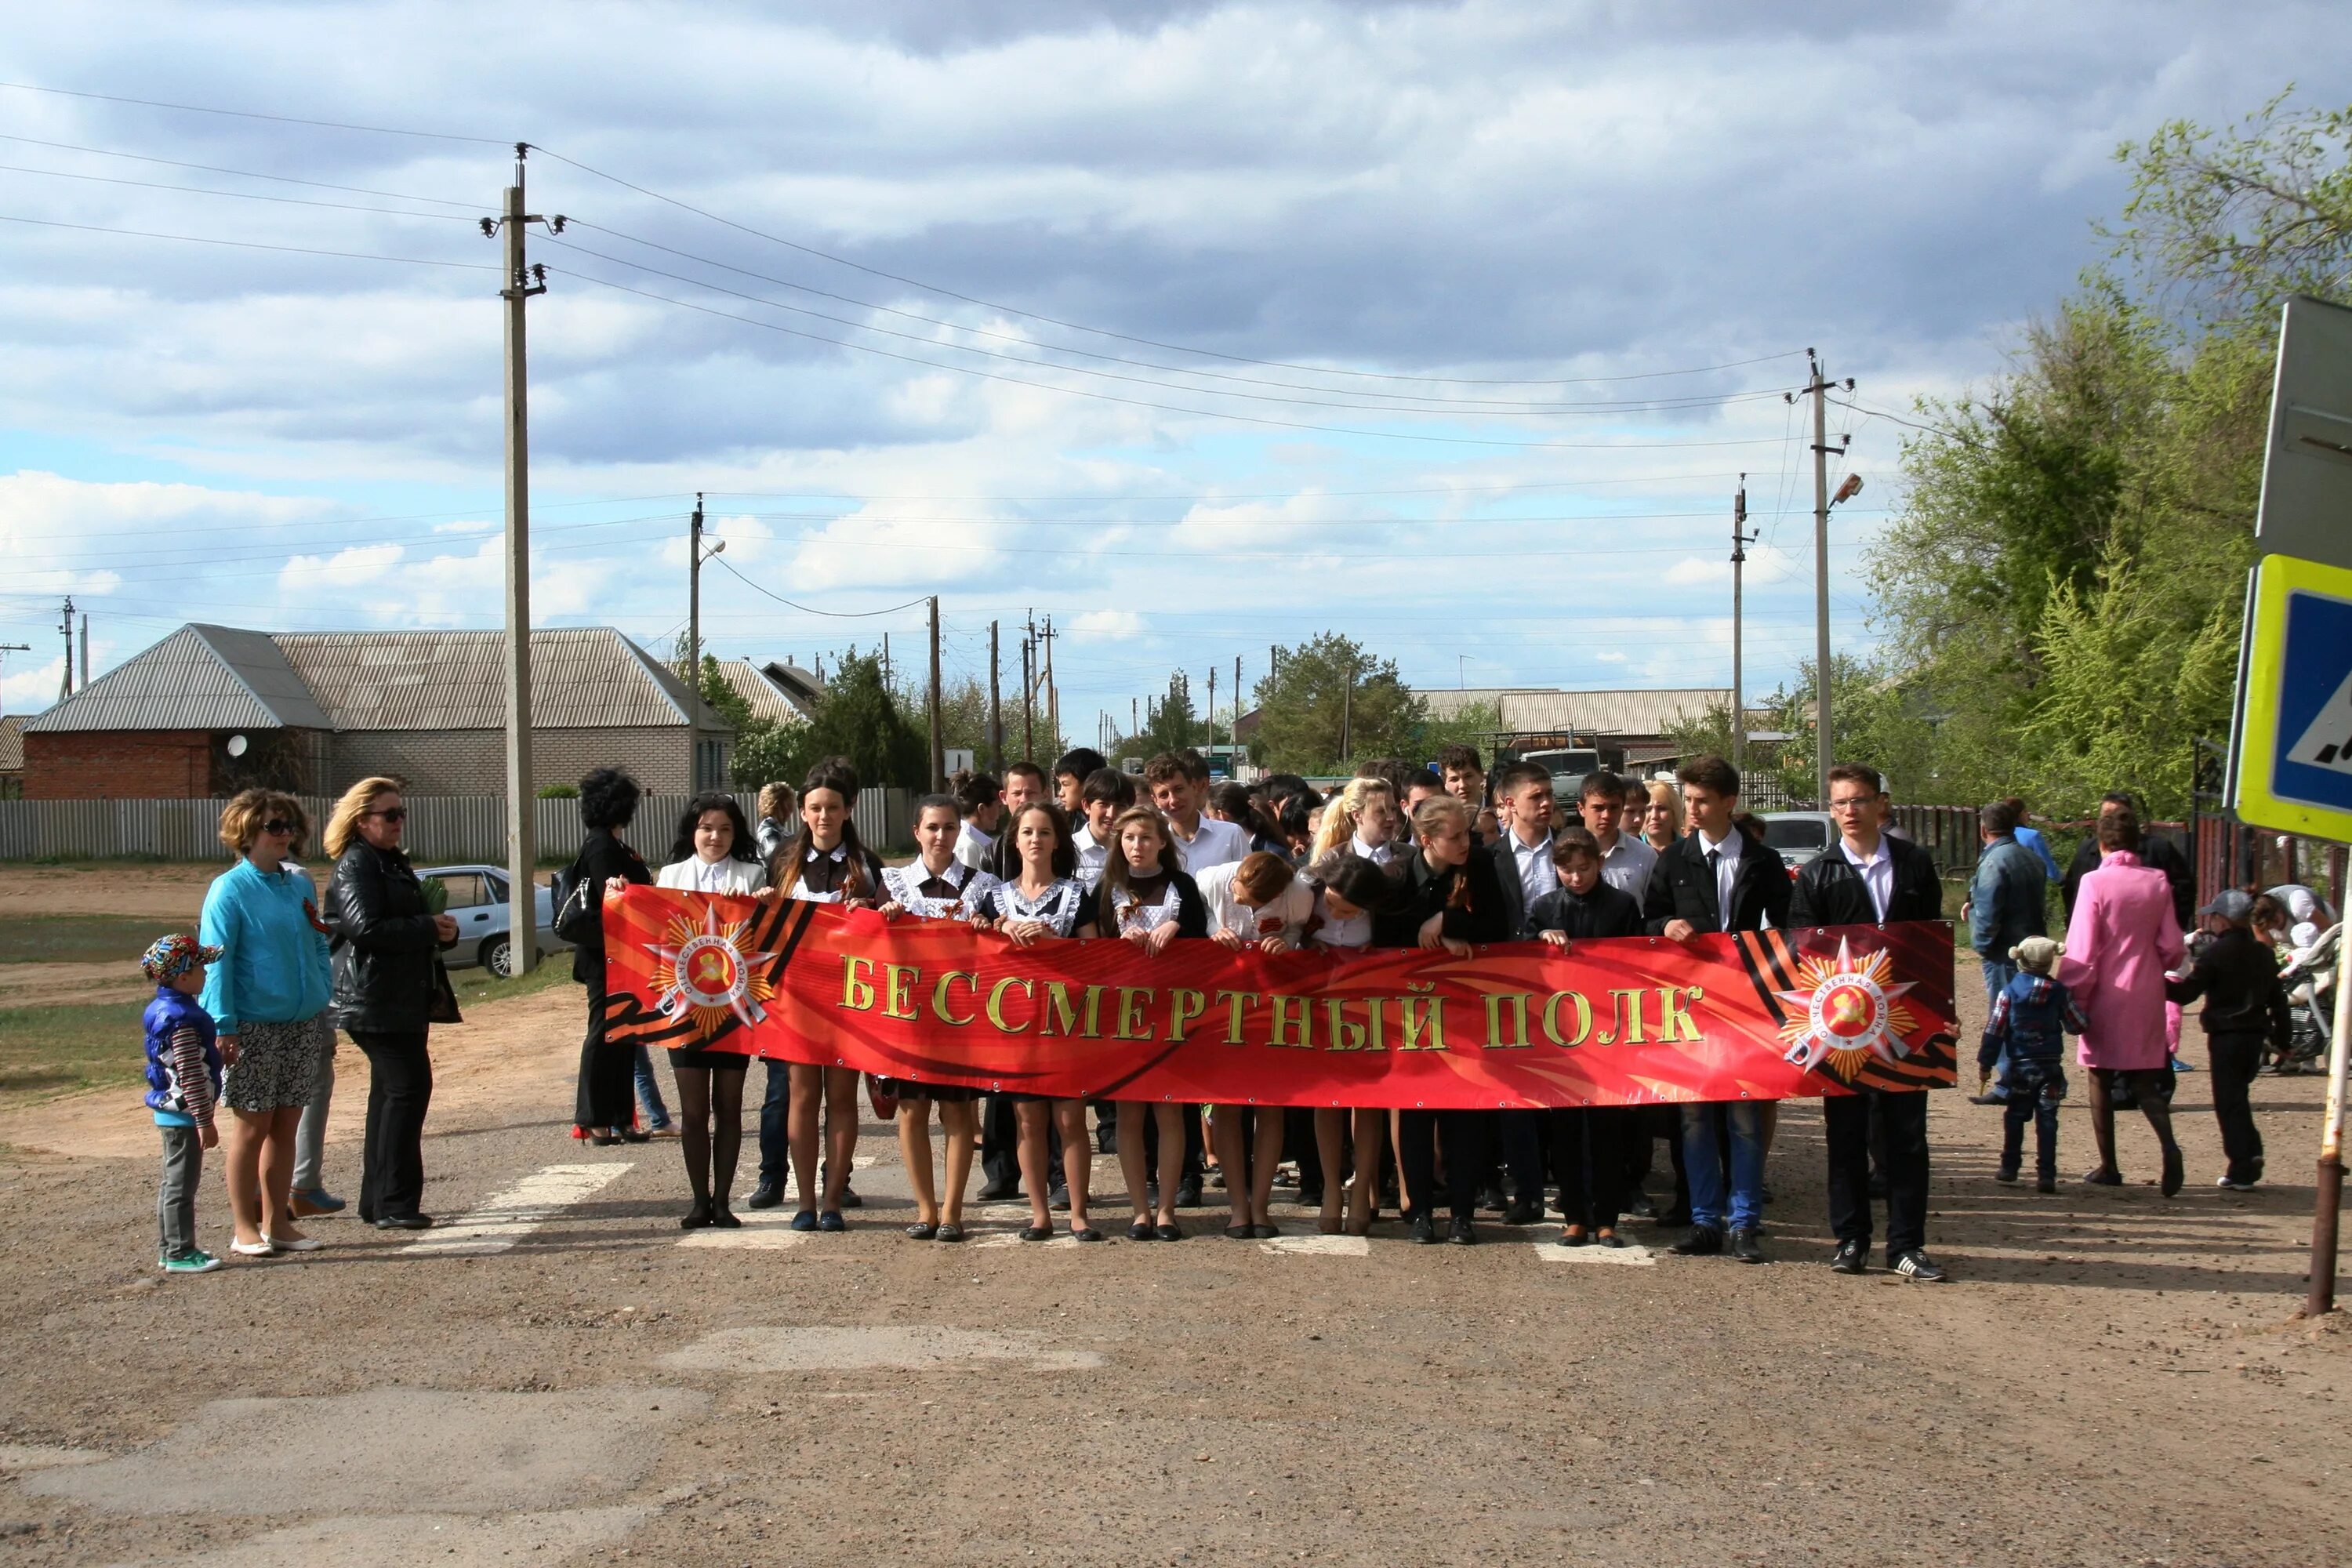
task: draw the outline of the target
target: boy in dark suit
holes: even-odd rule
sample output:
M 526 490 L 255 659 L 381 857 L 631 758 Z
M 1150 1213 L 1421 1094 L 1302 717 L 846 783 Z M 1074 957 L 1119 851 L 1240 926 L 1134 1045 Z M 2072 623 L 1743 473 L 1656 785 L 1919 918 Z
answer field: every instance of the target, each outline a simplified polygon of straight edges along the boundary
M 1720 756 L 1694 758 L 1676 772 L 1691 831 L 1659 855 L 1643 901 L 1648 931 L 1679 942 L 1701 933 L 1752 931 L 1788 923 L 1791 885 L 1784 863 L 1769 845 L 1747 837 L 1733 821 L 1738 808 L 1739 777 Z M 1681 1255 L 1728 1254 L 1740 1263 L 1764 1263 L 1759 1234 L 1765 1144 L 1763 1104 L 1751 1101 L 1683 1106 L 1684 1149 L 1691 1192 L 1692 1228 L 1669 1249 Z M 1728 1205 L 1727 1214 L 1725 1168 L 1715 1133 L 1718 1117 L 1728 1125 L 1730 1146 Z
M 1929 1170 L 1927 1090 L 1888 1091 L 1865 1088 L 1852 1095 L 1823 1098 L 1831 1224 L 1839 1242 L 1831 1267 L 1843 1274 L 1866 1274 L 1872 1226 L 1869 1184 L 1874 1118 L 1877 1122 L 1887 1184 L 1889 1268 L 1910 1280 L 1937 1282 L 1946 1275 L 1923 1249 Z M 1840 830 L 1840 840 L 1802 868 L 1792 889 L 1789 923 L 1797 928 L 1941 920 L 1942 883 L 1927 851 L 1884 831 L 1889 805 L 1880 773 L 1866 765 L 1843 763 L 1830 770 L 1829 808 Z
M 1565 1246 L 1623 1246 L 1615 1230 L 1626 1174 L 1625 1149 L 1630 1139 L 1641 1135 L 1640 1110 L 1629 1106 L 1557 1108 L 1537 1112 L 1503 1112 L 1507 1122 L 1514 1115 L 1538 1117 L 1559 1177 Z M 1534 902 L 1526 921 L 1528 932 L 1558 948 L 1567 948 L 1576 941 L 1642 935 L 1642 908 L 1633 897 L 1603 880 L 1603 857 L 1593 833 L 1573 823 L 1559 829 L 1551 846 L 1559 886 Z

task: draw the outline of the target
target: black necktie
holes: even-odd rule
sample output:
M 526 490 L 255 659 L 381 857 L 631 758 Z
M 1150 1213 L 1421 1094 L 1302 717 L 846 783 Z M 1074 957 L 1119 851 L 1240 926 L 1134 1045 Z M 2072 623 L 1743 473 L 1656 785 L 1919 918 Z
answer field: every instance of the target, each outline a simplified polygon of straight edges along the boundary
M 1728 911 L 1721 907 L 1723 900 L 1720 895 L 1720 879 L 1719 875 L 1721 854 L 1719 850 L 1709 849 L 1705 855 L 1709 872 L 1707 890 L 1712 900 L 1717 903 L 1717 919 L 1720 923 L 1728 924 Z

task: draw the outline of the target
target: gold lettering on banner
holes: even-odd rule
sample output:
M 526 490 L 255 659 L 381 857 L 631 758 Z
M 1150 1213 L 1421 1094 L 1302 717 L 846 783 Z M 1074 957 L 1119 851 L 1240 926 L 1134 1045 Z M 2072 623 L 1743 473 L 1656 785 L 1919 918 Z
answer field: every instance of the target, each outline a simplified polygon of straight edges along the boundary
M 1244 1008 L 1261 999 L 1258 993 L 1222 990 L 1216 993 L 1216 999 L 1226 1004 L 1228 1008 L 1227 1028 L 1223 1043 L 1233 1046 L 1244 1045 L 1243 1030 Z
M 918 1016 L 912 1004 L 912 987 L 920 975 L 919 968 L 914 965 L 891 963 L 885 966 L 885 1003 L 881 1012 L 889 1018 L 912 1021 Z
M 1116 1028 L 1112 1037 L 1117 1040 L 1149 1040 L 1150 1032 L 1143 1018 L 1143 1005 L 1157 994 L 1152 988 L 1119 987 L 1116 1009 Z
M 1443 996 L 1396 997 L 1400 1015 L 1400 1037 L 1397 1048 L 1401 1050 L 1428 1049 L 1445 1050 Z
M 1587 998 L 1580 992 L 1555 992 L 1547 1000 L 1540 1014 L 1540 1025 L 1547 1037 L 1556 1046 L 1572 1047 L 1582 1045 L 1591 1034 L 1594 1019 L 1592 1009 Z M 1565 1037 L 1561 1034 L 1559 1023 L 1559 1011 L 1563 1003 L 1572 1005 L 1575 1022 L 1572 1033 Z
M 931 1001 L 931 1013 L 941 1022 L 952 1026 L 966 1026 L 974 1021 L 974 1015 L 958 1016 L 950 1012 L 947 997 L 949 984 L 959 980 L 963 981 L 977 993 L 977 974 L 970 972 L 949 971 L 939 977 L 934 986 Z
M 1268 998 L 1271 1011 L 1269 1046 L 1277 1048 L 1313 1049 L 1310 1003 L 1307 997 L 1275 994 Z
M 1487 1026 L 1486 1049 L 1522 1049 L 1530 1047 L 1527 1030 L 1527 1007 L 1531 993 L 1488 994 L 1484 997 Z M 1506 1021 L 1509 1024 L 1511 1038 L 1504 1038 Z
M 1366 1005 L 1366 1022 L 1359 1022 L 1348 1016 L 1344 998 L 1326 998 L 1323 1004 L 1326 1015 L 1327 1051 L 1346 1052 L 1386 1049 L 1381 1035 L 1381 1009 L 1379 999 L 1373 999 Z
M 1032 1025 L 1027 1020 L 1016 1026 L 1008 1022 L 1003 1012 L 1003 1004 L 1007 991 L 1017 988 L 1034 1002 L 1034 984 L 1026 978 L 1007 977 L 998 980 L 991 989 L 984 1011 L 991 1024 L 1001 1033 L 1018 1034 L 1026 1032 Z
M 1181 1042 L 1190 1024 L 1200 1017 L 1206 1009 L 1207 1000 L 1205 994 L 1198 990 L 1177 988 L 1171 991 L 1170 1025 L 1166 1038 L 1171 1043 Z
M 1617 1043 L 1634 1045 L 1648 1043 L 1643 1031 L 1642 1001 L 1644 992 L 1639 988 L 1613 989 L 1609 994 L 1617 999 L 1616 1019 L 1626 1025 Z
M 876 1003 L 876 993 L 870 980 L 860 978 L 861 970 L 870 976 L 875 966 L 873 960 L 851 954 L 845 959 L 845 984 L 843 995 L 838 1006 L 855 1010 L 871 1010 Z
M 1703 1037 L 1685 1005 L 1685 1000 L 1695 1001 L 1699 999 L 1698 988 L 1693 987 L 1685 994 L 1682 987 L 1666 986 L 1658 988 L 1660 1002 L 1660 1042 L 1671 1043 L 1680 1041 L 1699 1042 Z
M 1058 981 L 1047 981 L 1046 985 L 1047 1001 L 1039 1032 L 1042 1037 L 1058 1033 L 1068 1037 L 1099 1038 L 1099 1003 L 1107 987 L 1097 984 L 1086 986 L 1083 998 L 1083 1028 L 1079 1027 L 1080 1011 L 1073 1000 L 1068 986 Z

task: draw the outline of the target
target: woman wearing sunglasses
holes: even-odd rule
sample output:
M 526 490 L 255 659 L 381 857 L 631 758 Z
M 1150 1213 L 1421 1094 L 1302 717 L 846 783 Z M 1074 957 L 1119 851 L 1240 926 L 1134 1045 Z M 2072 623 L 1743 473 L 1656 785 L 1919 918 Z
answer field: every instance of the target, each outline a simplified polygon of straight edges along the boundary
M 225 1174 L 234 1216 L 234 1255 L 259 1258 L 320 1247 L 294 1226 L 289 1194 L 299 1121 L 332 1049 L 328 939 L 312 881 L 297 861 L 310 827 L 299 802 L 278 792 L 250 788 L 229 800 L 221 816 L 220 839 L 238 858 L 208 888 L 201 917 L 201 942 L 222 949 L 221 960 L 209 967 L 201 1000 L 218 1026 L 218 1043 L 227 1070 L 224 1099 L 232 1114 L 223 1131 Z
M 353 784 L 336 804 L 323 836 L 324 847 L 337 858 L 324 906 L 334 957 L 334 1017 L 369 1060 L 371 1079 L 363 1142 L 360 1219 L 383 1229 L 423 1229 L 432 1223 L 420 1208 L 424 1174 L 420 1141 L 433 1088 L 428 1028 L 446 982 L 439 947 L 457 935 L 454 919 L 429 911 L 423 886 L 402 847 L 406 815 L 397 779 L 371 776 Z

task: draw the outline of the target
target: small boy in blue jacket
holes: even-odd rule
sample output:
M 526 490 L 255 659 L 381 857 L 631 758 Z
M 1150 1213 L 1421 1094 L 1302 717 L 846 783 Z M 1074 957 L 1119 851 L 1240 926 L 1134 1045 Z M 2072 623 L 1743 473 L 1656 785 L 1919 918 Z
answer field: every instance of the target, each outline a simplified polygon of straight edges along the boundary
M 156 984 L 156 994 L 143 1012 L 148 1090 L 144 1100 L 163 1137 L 163 1163 L 158 1199 L 159 1265 L 166 1273 L 205 1273 L 220 1268 L 222 1260 L 195 1245 L 194 1198 L 202 1175 L 204 1152 L 218 1143 L 214 1117 L 223 1086 L 223 1063 L 214 1020 L 196 999 L 205 981 L 206 965 L 220 959 L 222 948 L 202 945 L 194 937 L 180 934 L 157 939 L 142 958 L 142 972 Z
M 1980 1060 L 2002 1059 L 2005 1093 L 2003 1150 L 1995 1179 L 2007 1184 L 2020 1179 L 2024 1124 L 2032 1120 L 2036 1126 L 2037 1192 L 2056 1192 L 2058 1110 L 2068 1088 L 2063 1069 L 2064 1033 L 2082 1034 L 2085 1023 L 2067 988 L 2052 977 L 2063 947 L 2046 937 L 2029 937 L 2009 950 L 2018 972 L 1995 999 L 1982 1042 Z

